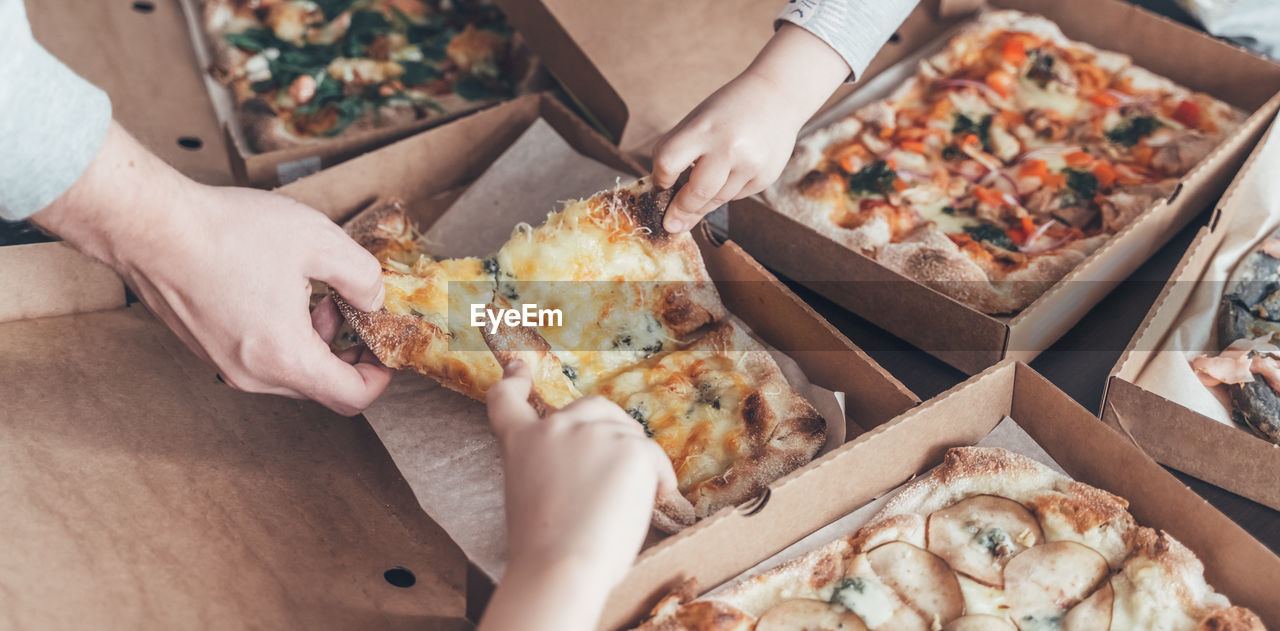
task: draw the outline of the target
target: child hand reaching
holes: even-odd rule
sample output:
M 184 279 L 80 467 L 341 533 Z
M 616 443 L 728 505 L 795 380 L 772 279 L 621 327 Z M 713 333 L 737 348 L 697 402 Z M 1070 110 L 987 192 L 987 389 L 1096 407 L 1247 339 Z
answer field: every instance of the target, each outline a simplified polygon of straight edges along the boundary
M 792 0 L 780 18 L 781 26 L 747 69 L 705 100 L 659 141 L 654 154 L 653 175 L 659 185 L 670 188 L 687 168 L 693 167 L 688 181 L 670 205 L 664 220 L 665 230 L 675 233 L 690 229 L 705 215 L 725 203 L 760 192 L 776 180 L 788 160 L 801 126 L 816 112 L 842 82 L 863 71 L 878 50 L 919 0 Z
M 600 397 L 585 397 L 541 419 L 528 401 L 531 388 L 529 368 L 518 361 L 504 370 L 504 379 L 490 388 L 488 399 L 490 421 L 502 447 L 510 563 L 479 626 L 481 631 L 593 630 L 611 589 L 626 575 L 647 533 L 656 495 L 676 491 L 676 478 L 665 452 L 643 432 L 641 426 L 618 406 Z

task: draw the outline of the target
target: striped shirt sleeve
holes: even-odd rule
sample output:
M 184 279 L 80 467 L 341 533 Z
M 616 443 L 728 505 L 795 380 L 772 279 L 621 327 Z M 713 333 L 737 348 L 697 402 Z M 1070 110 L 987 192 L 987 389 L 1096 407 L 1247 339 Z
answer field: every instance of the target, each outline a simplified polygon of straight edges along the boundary
M 38 44 L 33 37 L 28 24 L 23 0 L 0 0 L 0 139 L 4 139 L 0 155 L 0 218 L 11 220 L 24 219 L 48 205 L 74 184 L 96 156 L 111 122 L 111 104 L 106 94 L 77 75 Z
M 875 55 L 918 3 L 918 0 L 789 0 L 776 24 L 790 22 L 807 30 L 820 38 L 840 54 L 852 70 L 851 81 L 863 73 Z

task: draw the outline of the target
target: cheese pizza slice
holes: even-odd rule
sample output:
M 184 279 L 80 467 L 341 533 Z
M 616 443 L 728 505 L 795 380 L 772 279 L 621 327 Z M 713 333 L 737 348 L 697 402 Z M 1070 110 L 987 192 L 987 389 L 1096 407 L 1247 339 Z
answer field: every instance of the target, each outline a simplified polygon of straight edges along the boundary
M 826 441 L 825 421 L 809 403 L 791 388 L 767 350 L 741 327 L 729 321 L 691 235 L 667 235 L 660 222 L 672 194 L 642 181 L 568 204 L 538 227 L 520 226 L 493 257 L 436 260 L 424 254 L 399 202 L 380 202 L 349 224 L 352 235 L 382 261 L 386 298 L 382 311 L 362 313 L 335 296 L 343 315 L 375 354 L 388 366 L 415 370 L 478 400 L 501 375 L 500 364 L 519 358 L 531 366 L 535 379 L 532 403 L 544 413 L 585 395 L 601 395 L 625 408 L 666 451 L 677 471 L 682 496 L 660 505 L 655 525 L 672 532 L 723 507 L 750 499 L 770 482 L 810 460 Z M 498 318 L 479 327 L 471 325 L 471 305 L 485 305 L 485 314 L 520 312 L 524 306 L 560 312 L 561 322 L 519 326 Z

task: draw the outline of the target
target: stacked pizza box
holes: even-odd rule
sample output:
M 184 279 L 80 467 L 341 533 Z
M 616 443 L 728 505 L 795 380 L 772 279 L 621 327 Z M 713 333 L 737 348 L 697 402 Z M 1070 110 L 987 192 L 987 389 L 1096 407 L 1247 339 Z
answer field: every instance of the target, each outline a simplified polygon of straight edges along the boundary
M 213 619 L 258 620 L 265 626 L 370 628 L 402 615 L 431 628 L 468 628 L 502 573 L 500 481 L 479 398 L 507 352 L 540 366 L 536 392 L 548 406 L 595 391 L 613 397 L 665 447 L 673 440 L 651 414 L 664 399 L 645 391 L 618 393 L 627 370 L 685 371 L 686 358 L 750 373 L 748 395 L 705 388 L 685 394 L 709 427 L 732 431 L 759 405 L 790 440 L 763 471 L 734 470 L 735 459 L 764 454 L 765 441 L 742 441 L 742 452 L 719 454 L 714 477 L 735 482 L 721 497 L 691 491 L 668 506 L 631 572 L 611 594 L 601 629 L 1032 629 L 1175 628 L 1280 628 L 1280 558 L 1162 469 L 1149 456 L 1278 507 L 1265 475 L 1221 463 L 1271 446 L 1223 423 L 1203 431 L 1137 380 L 1151 336 L 1174 325 L 1183 286 L 1172 281 L 1110 383 L 1105 424 L 1024 364 L 1046 348 L 1225 189 L 1280 107 L 1280 67 L 1115 0 L 994 0 L 980 16 L 947 0 L 923 1 L 858 84 L 844 88 L 805 130 L 787 176 L 767 194 L 731 204 L 727 232 L 667 237 L 657 220 L 671 194 L 641 179 L 655 140 L 708 93 L 738 72 L 770 35 L 777 2 L 752 0 L 728 10 L 714 3 L 557 0 L 485 2 L 462 22 L 424 24 L 392 11 L 359 17 L 361 29 L 418 28 L 390 66 L 333 69 L 311 57 L 323 52 L 264 35 L 213 0 L 173 0 L 87 9 L 84 18 L 147 37 L 121 38 L 119 56 L 183 88 L 179 105 L 160 103 L 128 73 L 55 36 L 50 47 L 112 91 L 118 115 L 164 157 L 203 181 L 274 186 L 333 218 L 380 258 L 389 286 L 436 290 L 429 278 L 506 286 L 505 306 L 517 305 L 559 270 L 537 267 L 539 251 L 567 222 L 610 243 L 621 265 L 633 250 L 682 262 L 680 275 L 630 280 L 689 284 L 659 289 L 652 345 L 627 321 L 612 335 L 626 359 L 596 381 L 591 353 L 566 350 L 553 333 L 450 336 L 451 308 L 389 292 L 386 314 L 344 310 L 353 329 L 403 374 L 354 426 L 308 405 L 228 389 L 127 295 L 118 277 L 59 244 L 0 247 L 7 301 L 0 309 L 1 369 L 18 449 L 0 468 L 22 494 L 17 519 L 48 526 L 25 533 L 18 562 L 0 570 L 32 628 L 90 616 L 123 616 L 149 626 L 186 626 Z M 905 146 L 882 147 L 890 122 L 933 89 L 999 100 L 999 85 L 971 80 L 936 87 L 918 76 L 919 63 L 945 68 L 948 43 L 997 30 L 1025 35 L 1000 53 L 1052 81 L 1057 68 L 1034 51 L 1049 45 L 1084 50 L 1150 86 L 1168 120 L 1133 113 L 1153 106 L 1125 93 L 1094 95 L 1083 111 L 1110 111 L 1096 145 L 1037 146 L 981 113 L 942 112 L 946 124 Z M 765 264 L 973 376 L 925 403 L 775 277 Z M 923 215 L 941 229 L 911 238 L 859 228 L 904 196 L 929 197 L 943 180 L 960 192 Z M 518 185 L 522 199 L 578 200 L 543 223 L 552 201 L 522 208 L 535 216 L 502 218 L 465 212 Z M 1196 278 L 1213 261 L 1234 214 L 1224 202 L 1221 215 L 1191 250 L 1174 280 Z M 984 275 L 948 285 L 904 262 L 945 252 Z M 498 58 L 497 49 L 539 58 L 563 85 L 561 91 L 519 95 L 530 67 Z M 459 339 L 479 345 L 428 355 L 386 333 L 395 326 L 422 339 Z M 1029 207 L 1039 188 L 1059 179 L 1060 195 L 1010 227 L 997 211 Z M 379 73 L 366 106 L 333 81 Z M 124 592 L 105 592 L 88 576 L 126 576 Z M 322 2 L 317 29 L 345 14 L 340 2 Z M 357 58 L 370 41 L 330 42 Z M 57 31 L 46 12 L 36 9 L 36 32 Z M 463 467 L 453 457 L 462 443 L 479 455 Z M 1221 452 L 1192 445 L 1208 434 L 1223 443 Z M 1192 152 L 1174 131 L 1208 143 Z M 468 368 L 439 379 L 441 362 Z M 467 80 L 466 60 L 488 69 Z M 531 187 L 521 173 L 548 173 Z

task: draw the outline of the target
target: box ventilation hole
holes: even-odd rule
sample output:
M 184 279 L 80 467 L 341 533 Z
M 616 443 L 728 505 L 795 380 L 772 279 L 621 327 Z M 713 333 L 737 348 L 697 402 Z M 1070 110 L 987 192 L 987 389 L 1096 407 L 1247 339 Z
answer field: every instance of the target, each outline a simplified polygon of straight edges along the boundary
M 395 567 L 385 571 L 383 576 L 388 583 L 396 587 L 403 588 L 408 588 L 412 586 L 416 583 L 416 576 L 409 570 L 402 567 Z
M 901 36 L 899 32 L 895 32 L 889 37 L 888 42 L 895 44 L 901 42 Z
M 132 9 L 137 12 L 147 14 L 153 13 L 156 7 L 153 2 L 146 0 L 139 0 L 132 3 Z
M 185 136 L 178 138 L 177 144 L 185 149 L 193 151 L 198 150 L 203 147 L 203 142 L 199 137 Z

